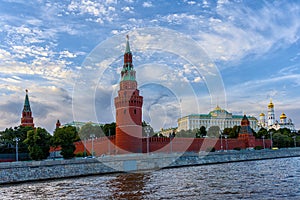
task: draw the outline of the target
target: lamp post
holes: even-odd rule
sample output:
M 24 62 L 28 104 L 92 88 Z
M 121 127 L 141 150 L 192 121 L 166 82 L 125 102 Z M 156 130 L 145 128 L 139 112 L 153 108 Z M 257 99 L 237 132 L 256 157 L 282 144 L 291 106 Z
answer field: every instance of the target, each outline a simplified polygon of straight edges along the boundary
M 296 149 L 296 136 L 291 137 L 294 139 L 294 146 Z
M 95 134 L 91 134 L 90 136 L 92 140 L 92 157 L 94 157 L 94 142 Z
M 110 155 L 110 150 L 111 152 L 110 148 L 111 150 L 110 145 L 111 140 L 110 142 L 110 137 L 111 133 L 109 128 L 109 132 L 108 145 L 108 152 L 109 150 L 108 154 Z
M 265 141 L 264 140 L 265 136 L 263 134 L 262 138 L 263 142 L 263 147 L 265 150 Z
M 228 143 L 227 139 L 228 135 L 225 134 L 224 137 L 225 137 L 226 147 L 226 153 L 228 149 Z
M 20 140 L 20 138 L 16 137 L 12 140 L 16 142 L 16 162 L 18 162 L 18 156 L 19 158 L 18 153 L 18 143 Z
M 145 128 L 145 131 L 147 135 L 147 154 L 149 154 L 149 134 L 151 130 L 150 126 L 147 125 Z
M 86 135 L 84 138 L 84 157 L 86 157 Z
M 272 136 L 273 132 L 271 130 L 270 134 L 271 144 L 271 150 L 273 147 L 273 143 Z
M 220 129 L 220 134 L 221 140 L 220 141 L 221 151 L 223 151 L 223 143 L 222 139 L 223 135 L 222 137 L 222 131 Z

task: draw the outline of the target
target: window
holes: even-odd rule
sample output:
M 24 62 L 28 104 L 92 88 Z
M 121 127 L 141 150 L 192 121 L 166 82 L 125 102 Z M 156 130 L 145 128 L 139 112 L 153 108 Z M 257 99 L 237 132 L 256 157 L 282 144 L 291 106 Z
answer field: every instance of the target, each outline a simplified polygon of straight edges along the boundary
M 124 109 L 124 114 L 126 114 L 126 109 Z
M 134 114 L 136 114 L 136 109 L 134 109 Z

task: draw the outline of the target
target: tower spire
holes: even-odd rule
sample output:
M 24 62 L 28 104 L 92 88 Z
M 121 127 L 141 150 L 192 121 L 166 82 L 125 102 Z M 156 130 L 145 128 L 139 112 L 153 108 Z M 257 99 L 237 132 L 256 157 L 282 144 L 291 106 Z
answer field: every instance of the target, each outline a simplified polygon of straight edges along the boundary
M 127 53 L 131 53 L 130 49 L 129 40 L 129 35 L 126 35 L 126 42 L 125 55 Z
M 121 74 L 121 79 L 124 80 L 135 80 L 135 70 L 133 69 L 132 58 L 132 54 L 130 50 L 129 40 L 129 36 L 127 34 L 126 39 L 126 46 L 124 56 L 124 61 L 123 68 Z
M 28 90 L 26 88 L 25 92 L 26 92 L 24 104 L 23 111 L 22 110 L 21 126 L 29 126 L 34 127 L 33 119 L 31 110 L 30 105 L 28 94 Z
M 27 89 L 25 90 L 26 94 L 24 104 L 23 112 L 31 112 L 30 103 L 29 104 L 28 90 Z

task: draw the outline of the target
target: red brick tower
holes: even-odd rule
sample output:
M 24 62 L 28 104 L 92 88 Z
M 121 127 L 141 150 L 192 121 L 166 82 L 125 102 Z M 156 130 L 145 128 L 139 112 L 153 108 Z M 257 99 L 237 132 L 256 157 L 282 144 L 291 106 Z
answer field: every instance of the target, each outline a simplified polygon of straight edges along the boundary
M 26 93 L 24 105 L 23 112 L 22 110 L 21 126 L 26 127 L 24 126 L 29 126 L 34 127 L 33 119 L 31 110 L 29 100 L 28 94 L 28 90 L 26 88 Z
M 114 100 L 116 111 L 116 139 L 115 141 L 118 148 L 117 153 L 142 153 L 142 111 L 143 97 L 139 95 L 139 91 L 137 88 L 136 73 L 133 67 L 132 60 L 132 54 L 130 50 L 129 39 L 127 35 L 126 47 L 124 55 L 124 61 L 123 68 L 121 74 L 120 88 L 118 92 L 118 96 Z
M 255 146 L 255 137 L 253 135 L 252 130 L 250 126 L 250 123 L 245 114 L 241 122 L 241 128 L 238 136 L 238 140 L 243 141 L 245 143 L 245 147 L 247 148 L 251 148 Z

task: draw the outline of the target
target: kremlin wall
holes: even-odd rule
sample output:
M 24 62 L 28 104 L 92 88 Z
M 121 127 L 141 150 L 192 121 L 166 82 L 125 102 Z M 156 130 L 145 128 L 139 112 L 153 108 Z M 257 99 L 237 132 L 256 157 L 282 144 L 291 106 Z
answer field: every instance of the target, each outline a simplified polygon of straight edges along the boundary
M 294 127 L 290 119 L 287 121 L 284 112 L 280 117 L 280 122 L 275 120 L 274 105 L 271 101 L 268 107 L 268 122 L 264 120 L 265 115 L 261 113 L 259 122 L 255 117 L 248 116 L 233 115 L 218 106 L 208 114 L 194 114 L 178 119 L 178 127 L 177 131 L 199 128 L 202 126 L 208 128 L 212 126 L 218 126 L 222 129 L 240 125 L 241 128 L 237 139 L 217 138 L 188 138 L 168 137 L 150 137 L 148 138 L 142 137 L 142 114 L 143 98 L 140 94 L 138 89 L 138 84 L 136 80 L 136 72 L 133 66 L 132 54 L 130 50 L 129 39 L 127 35 L 123 66 L 121 72 L 121 78 L 119 86 L 118 96 L 114 100 L 116 111 L 116 135 L 114 136 L 92 139 L 85 141 L 85 146 L 82 140 L 75 143 L 76 149 L 74 154 L 79 154 L 85 152 L 89 152 L 93 151 L 95 156 L 124 154 L 133 153 L 162 153 L 185 152 L 195 152 L 208 151 L 208 149 L 213 149 L 217 151 L 224 151 L 236 149 L 250 149 L 258 146 L 268 148 L 272 147 L 270 139 L 257 139 L 253 136 L 252 129 L 257 130 L 262 127 L 268 129 L 273 128 Z M 21 126 L 29 126 L 34 127 L 33 119 L 28 96 L 27 89 L 21 121 Z M 51 148 L 50 152 L 52 157 L 59 156 L 60 147 L 56 148 Z M 58 129 L 60 125 L 59 120 L 56 125 Z
M 251 116 L 251 123 L 246 116 L 233 116 L 235 125 L 241 125 L 241 130 L 237 139 L 211 138 L 186 138 L 170 137 L 166 138 L 156 137 L 142 138 L 142 113 L 143 97 L 139 95 L 139 90 L 137 89 L 136 72 L 134 69 L 132 61 L 132 55 L 129 44 L 129 39 L 127 35 L 126 46 L 124 56 L 124 63 L 121 72 L 121 80 L 118 95 L 114 100 L 116 111 L 116 135 L 108 138 L 106 137 L 86 141 L 86 150 L 82 141 L 76 143 L 76 147 L 75 154 L 86 152 L 87 149 L 93 156 L 110 155 L 136 153 L 149 153 L 153 152 L 158 153 L 189 152 L 193 152 L 206 151 L 213 148 L 218 151 L 223 151 L 232 150 L 236 148 L 241 149 L 253 148 L 257 146 L 268 148 L 271 148 L 271 140 L 255 139 L 251 129 L 251 125 L 254 126 L 253 118 Z M 233 115 L 218 107 L 214 111 L 209 114 L 215 117 L 221 115 L 227 117 Z M 56 148 L 57 149 L 51 149 L 52 155 L 55 156 L 60 149 Z M 95 152 L 92 154 L 91 151 Z

